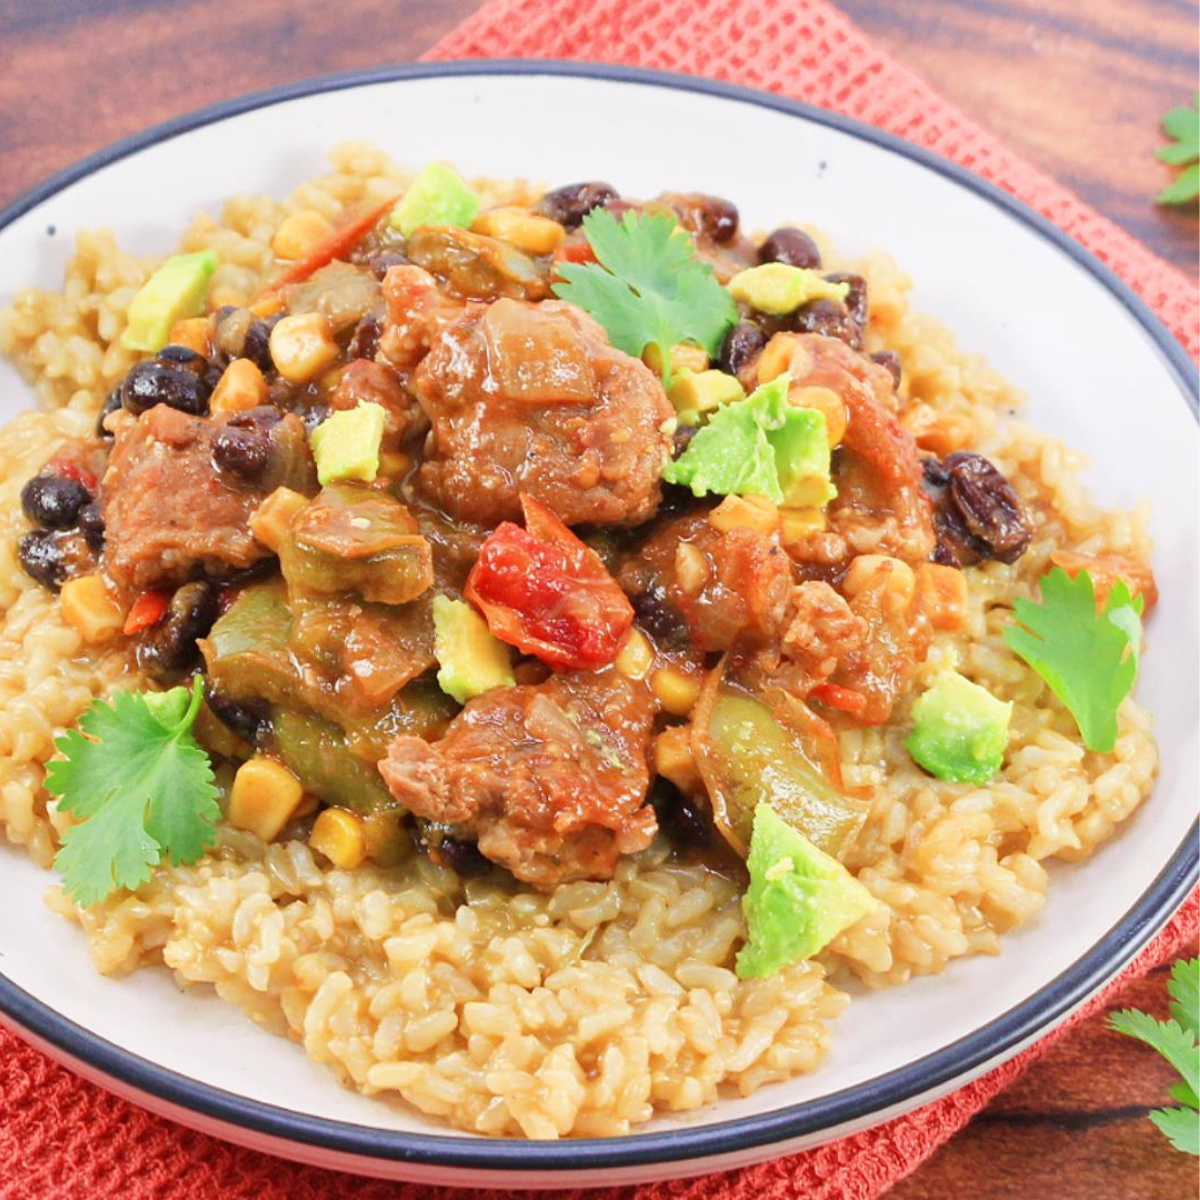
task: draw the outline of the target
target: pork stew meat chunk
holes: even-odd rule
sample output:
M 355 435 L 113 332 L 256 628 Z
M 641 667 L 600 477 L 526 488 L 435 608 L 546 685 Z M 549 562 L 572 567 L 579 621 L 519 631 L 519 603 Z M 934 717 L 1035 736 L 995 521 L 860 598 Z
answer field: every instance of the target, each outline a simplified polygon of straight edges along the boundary
M 660 473 L 670 451 L 673 410 L 657 378 L 642 363 L 613 348 L 598 325 L 579 310 L 555 300 L 536 305 L 504 298 L 482 309 L 470 308 L 436 339 L 414 376 L 418 398 L 432 425 L 419 478 L 422 489 L 458 519 L 492 523 L 521 517 L 520 494 L 527 493 L 553 510 L 567 524 L 637 525 L 653 516 L 661 500 Z
M 556 675 L 541 684 L 496 689 L 469 702 L 436 744 L 414 737 L 395 738 L 379 768 L 392 794 L 412 813 L 476 838 L 485 857 L 508 868 L 517 878 L 546 890 L 569 880 L 610 878 L 619 856 L 646 848 L 657 828 L 653 809 L 644 803 L 650 782 L 647 761 L 655 706 L 646 691 L 612 670 L 601 673 L 575 672 Z
M 259 503 L 279 485 L 310 493 L 315 491 L 315 473 L 303 426 L 296 416 L 262 408 L 217 419 L 199 418 L 159 404 L 119 430 L 102 484 L 102 502 L 106 533 L 106 560 L 109 572 L 117 583 L 136 590 L 179 584 L 200 576 L 225 577 L 251 566 L 270 553 L 249 532 L 248 519 Z M 233 435 L 261 438 L 264 451 L 253 475 L 220 467 L 226 455 L 214 452 Z

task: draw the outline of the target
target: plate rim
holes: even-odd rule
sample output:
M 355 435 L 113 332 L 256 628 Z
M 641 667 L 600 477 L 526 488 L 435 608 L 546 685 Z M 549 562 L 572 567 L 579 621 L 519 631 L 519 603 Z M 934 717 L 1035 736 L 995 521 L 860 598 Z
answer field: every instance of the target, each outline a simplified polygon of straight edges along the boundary
M 394 1130 L 296 1112 L 221 1089 L 161 1066 L 94 1034 L 42 1002 L 0 973 L 0 1014 L 67 1055 L 145 1095 L 236 1127 L 365 1159 L 494 1171 L 594 1170 L 716 1158 L 816 1134 L 898 1108 L 903 1112 L 921 1097 L 972 1078 L 1018 1052 L 1023 1045 L 1054 1028 L 1133 958 L 1183 902 L 1200 874 L 1197 821 L 1144 893 L 1096 943 L 1044 986 L 981 1028 L 903 1067 L 828 1095 L 742 1118 L 617 1137 L 546 1141 L 506 1140 Z M 542 75 L 637 84 L 701 94 L 772 110 L 836 130 L 916 162 L 985 199 L 1037 233 L 1093 276 L 1128 312 L 1154 344 L 1195 417 L 1200 409 L 1200 377 L 1186 351 L 1147 304 L 1123 281 L 1066 232 L 1020 200 L 967 169 L 905 139 L 849 117 L 782 96 L 723 81 L 618 64 L 552 59 L 484 59 L 397 63 L 308 78 L 208 105 L 125 137 L 55 173 L 0 209 L 0 231 L 57 193 L 98 170 L 156 144 L 219 121 L 298 98 L 375 84 L 439 77 Z

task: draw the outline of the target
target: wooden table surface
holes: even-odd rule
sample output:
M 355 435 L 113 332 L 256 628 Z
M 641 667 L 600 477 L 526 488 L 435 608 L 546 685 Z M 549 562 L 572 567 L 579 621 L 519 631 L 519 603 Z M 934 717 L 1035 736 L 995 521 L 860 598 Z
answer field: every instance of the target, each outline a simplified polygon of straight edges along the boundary
M 1162 112 L 1189 99 L 1196 86 L 1196 10 L 1191 0 L 1088 0 L 841 0 L 841 7 L 884 47 L 1002 139 L 1195 279 L 1197 275 L 1197 216 L 1155 207 L 1151 198 L 1170 176 L 1152 157 Z M 0 0 L 0 205 L 78 157 L 155 122 L 226 97 L 319 73 L 415 58 L 478 6 L 476 0 L 359 0 L 352 9 L 316 0 L 263 0 L 234 6 L 198 0 Z M 1180 1200 L 1198 1195 L 1195 1161 L 1170 1151 L 1144 1114 L 1163 1101 L 1172 1073 L 1156 1055 L 1108 1031 L 1096 1016 L 1050 1052 L 924 1166 L 890 1193 L 897 1200 L 1019 1200 L 1052 1195 L 1058 1200 Z M 1164 971 L 1128 987 L 1117 1002 L 1165 1014 Z

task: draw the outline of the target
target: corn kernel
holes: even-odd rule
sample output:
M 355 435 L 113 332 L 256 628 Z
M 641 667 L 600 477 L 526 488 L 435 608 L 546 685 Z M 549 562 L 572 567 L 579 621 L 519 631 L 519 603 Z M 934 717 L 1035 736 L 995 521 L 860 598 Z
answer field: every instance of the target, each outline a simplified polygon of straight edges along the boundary
M 70 580 L 63 584 L 60 595 L 60 606 L 63 620 L 78 632 L 86 644 L 97 644 L 110 640 L 122 629 L 124 621 L 123 609 L 110 595 L 101 575 L 87 575 Z
M 412 460 L 407 454 L 398 450 L 382 450 L 379 457 L 379 474 L 388 478 L 395 479 L 403 478 L 408 473 L 412 466 Z
M 265 757 L 255 757 L 238 767 L 230 792 L 227 819 L 236 827 L 253 833 L 265 842 L 273 840 L 297 811 L 303 798 L 303 789 L 299 781 L 281 762 Z
M 362 821 L 358 816 L 346 810 L 337 808 L 326 808 L 316 819 L 309 837 L 309 845 L 329 859 L 336 868 L 351 870 L 359 866 L 365 857 L 366 849 Z
M 698 677 L 686 673 L 675 666 L 668 666 L 655 671 L 651 678 L 651 688 L 665 710 L 672 715 L 686 716 L 695 704 L 701 691 L 701 681 Z
M 968 592 L 966 578 L 962 571 L 950 566 L 932 563 L 923 563 L 916 569 L 916 593 L 919 607 L 926 615 L 930 623 L 935 629 L 951 631 L 961 630 L 966 625 Z
M 671 347 L 670 359 L 672 373 L 687 369 L 698 373 L 707 370 L 709 363 L 708 355 L 702 347 L 688 343 L 678 343 Z M 643 362 L 657 374 L 662 374 L 663 359 L 658 346 L 652 343 L 646 347 L 642 355 Z
M 245 358 L 238 358 L 231 361 L 224 371 L 211 396 L 210 408 L 213 413 L 231 413 L 245 411 L 265 403 L 267 398 L 268 386 L 259 367 L 252 360 Z
M 307 256 L 316 246 L 333 232 L 334 227 L 328 219 L 314 210 L 302 210 L 289 215 L 281 222 L 272 239 L 271 246 L 277 257 L 287 260 L 298 260 Z
M 557 222 L 518 207 L 503 207 L 480 213 L 471 225 L 472 231 L 499 239 L 530 255 L 537 256 L 553 253 L 565 238 L 565 229 Z
M 204 317 L 196 317 L 178 321 L 171 327 L 169 335 L 169 344 L 185 346 L 198 354 L 207 356 L 210 350 L 208 338 L 208 319 Z
M 941 457 L 962 449 L 970 444 L 973 434 L 972 422 L 966 414 L 939 410 L 925 403 L 916 403 L 909 408 L 900 416 L 900 423 L 912 436 L 919 447 Z
M 293 383 L 307 383 L 319 375 L 339 357 L 340 351 L 331 334 L 327 319 L 320 313 L 313 312 L 286 316 L 280 319 L 271 330 L 269 341 L 271 357 L 280 374 Z
M 654 759 L 655 771 L 685 792 L 699 785 L 700 778 L 692 750 L 689 725 L 667 727 L 654 741 Z
M 779 510 L 780 539 L 786 547 L 804 542 L 815 534 L 824 532 L 827 526 L 825 510 L 817 508 L 794 508 Z
M 642 679 L 654 661 L 654 649 L 644 635 L 636 629 L 631 629 L 620 646 L 615 659 L 615 665 L 618 671 L 628 679 Z
M 242 307 L 247 303 L 247 297 L 241 290 L 228 285 L 219 285 L 211 290 L 208 297 L 208 304 L 209 310 L 214 312 L 225 306 Z
M 793 355 L 799 348 L 798 338 L 796 334 L 780 333 L 772 337 L 762 351 L 757 366 L 757 380 L 760 385 L 770 382 L 785 372 L 793 369 Z
M 798 407 L 818 410 L 825 416 L 828 441 L 831 448 L 840 444 L 844 437 L 848 423 L 848 410 L 844 401 L 833 389 L 817 386 L 799 386 L 789 390 L 789 402 Z
M 682 542 L 677 545 L 674 561 L 675 571 L 678 583 L 685 593 L 693 596 L 702 589 L 708 578 L 708 565 L 704 555 L 698 548 L 688 542 Z
M 779 529 L 780 518 L 779 510 L 768 497 L 753 495 L 743 497 L 729 495 L 709 515 L 709 523 L 723 533 L 737 528 L 754 530 L 768 537 Z
M 906 562 L 889 556 L 873 554 L 865 554 L 854 558 L 843 582 L 842 589 L 847 598 L 853 599 L 868 589 L 879 585 L 882 581 L 891 602 L 898 608 L 907 608 L 915 592 L 916 583 L 914 571 Z
M 301 494 L 287 487 L 281 487 L 276 489 L 261 502 L 249 519 L 249 527 L 255 539 L 273 552 L 277 553 L 296 516 L 308 505 L 308 500 Z

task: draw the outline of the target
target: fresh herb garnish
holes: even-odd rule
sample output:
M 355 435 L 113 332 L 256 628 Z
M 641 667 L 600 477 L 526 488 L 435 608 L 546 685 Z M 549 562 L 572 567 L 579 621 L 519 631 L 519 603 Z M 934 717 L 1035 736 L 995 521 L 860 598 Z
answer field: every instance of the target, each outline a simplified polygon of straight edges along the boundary
M 1200 959 L 1176 961 L 1167 986 L 1172 1001 L 1169 1007 L 1171 1019 L 1164 1022 L 1138 1010 L 1126 1010 L 1113 1014 L 1109 1023 L 1115 1031 L 1135 1038 L 1150 1046 L 1165 1058 L 1181 1076 L 1181 1081 L 1172 1087 L 1169 1094 L 1183 1106 L 1154 1110 L 1149 1117 L 1176 1149 L 1200 1157 L 1200 1104 L 1197 1093 L 1200 1089 L 1200 1046 L 1198 1040 L 1200 1013 Z
M 670 382 L 670 351 L 677 342 L 692 341 L 715 357 L 725 332 L 736 321 L 736 306 L 728 293 L 715 279 L 709 266 L 696 258 L 691 240 L 681 235 L 676 220 L 664 214 L 627 212 L 620 222 L 604 209 L 595 209 L 584 218 L 583 230 L 599 264 L 560 263 L 556 269 L 563 282 L 553 284 L 554 294 L 584 309 L 605 328 L 614 347 L 639 358 L 648 346 L 657 346 L 663 365 L 664 383 Z
M 215 826 L 220 814 L 211 763 L 191 732 L 203 698 L 202 681 L 197 677 L 191 689 L 178 687 L 164 693 L 117 692 L 110 701 L 95 700 L 81 718 L 78 726 L 55 741 L 62 758 L 49 763 L 45 788 L 60 800 L 60 807 L 83 821 L 66 832 L 54 865 L 62 873 L 65 890 L 84 907 L 97 903 L 118 887 L 133 888 L 144 882 L 162 858 L 181 865 L 196 861 L 215 840 Z
M 1155 154 L 1158 159 L 1172 166 L 1185 168 L 1157 197 L 1158 204 L 1183 205 L 1193 203 L 1200 195 L 1200 93 L 1198 93 L 1191 107 L 1176 107 L 1165 113 L 1161 124 L 1163 132 L 1172 139 L 1172 144 L 1160 148 Z
M 1040 580 L 1041 604 L 1019 597 L 1014 604 L 1016 623 L 1003 628 L 1004 642 L 1037 672 L 1075 718 L 1088 750 L 1108 752 L 1114 748 L 1117 734 L 1116 714 L 1122 701 L 1130 694 L 1136 677 L 1141 634 L 1142 597 L 1132 597 L 1125 582 L 1119 579 L 1110 591 L 1102 609 L 1098 613 L 1093 584 L 1089 572 L 1079 571 L 1074 578 L 1056 567 Z

